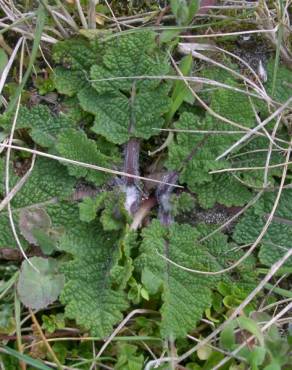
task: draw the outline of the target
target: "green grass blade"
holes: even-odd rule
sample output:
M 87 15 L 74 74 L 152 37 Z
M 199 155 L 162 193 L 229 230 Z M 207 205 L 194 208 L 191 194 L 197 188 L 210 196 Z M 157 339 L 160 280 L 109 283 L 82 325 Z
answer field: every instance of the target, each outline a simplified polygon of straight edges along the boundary
M 44 6 L 40 3 L 37 13 L 37 21 L 36 19 L 37 24 L 35 32 L 35 36 L 33 45 L 31 55 L 27 69 L 24 75 L 21 83 L 16 90 L 9 103 L 7 109 L 7 113 L 12 112 L 16 105 L 19 97 L 31 73 L 32 67 L 37 55 L 38 50 L 40 43 L 42 34 L 46 19 L 46 14 Z
M 46 370 L 51 370 L 51 368 L 45 365 L 41 362 L 37 360 L 36 360 L 29 356 L 24 354 L 22 354 L 15 350 L 7 346 L 3 346 L 1 347 L 0 348 L 0 352 L 10 355 L 18 359 L 35 368 L 35 369 Z
M 2 285 L 0 287 L 0 300 L 1 300 L 14 284 L 18 278 L 19 272 L 17 271 L 9 280 Z
M 283 39 L 284 27 L 282 23 L 283 13 L 283 2 L 284 1 L 280 0 L 280 21 L 277 38 L 277 42 L 276 49 L 274 67 L 273 73 L 272 90 L 272 97 L 274 96 L 275 88 L 276 84 L 277 74 L 279 66 L 280 58 L 280 51 Z
M 284 297 L 291 298 L 292 298 L 292 292 L 282 288 L 276 287 L 273 285 L 269 283 L 266 283 L 265 286 L 265 288 L 272 290 L 275 293 Z

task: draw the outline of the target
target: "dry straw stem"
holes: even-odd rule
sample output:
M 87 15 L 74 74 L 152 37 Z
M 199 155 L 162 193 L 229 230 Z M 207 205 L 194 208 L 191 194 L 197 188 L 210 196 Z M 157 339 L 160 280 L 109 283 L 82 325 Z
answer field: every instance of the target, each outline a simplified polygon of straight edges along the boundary
M 224 117 L 217 113 L 208 106 L 198 95 L 192 88 L 184 77 L 185 77 L 180 70 L 176 64 L 173 58 L 169 52 L 169 56 L 175 69 L 183 80 L 186 85 L 192 94 L 196 99 L 205 109 L 210 115 L 222 121 L 240 129 L 247 131 L 247 132 L 251 137 L 253 133 L 254 134 L 255 134 L 254 129 L 249 129 L 244 126 L 241 125 Z M 262 133 L 262 136 L 268 136 L 266 135 Z M 271 140 L 269 135 L 267 139 Z M 280 111 L 279 114 L 281 113 Z M 257 134 L 257 129 L 256 132 Z
M 219 170 L 210 171 L 209 174 L 222 173 L 227 172 L 240 171 L 244 171 L 259 170 L 269 168 L 279 168 L 285 166 L 290 166 L 288 165 L 292 164 L 292 161 L 285 161 L 285 162 L 277 164 L 266 166 L 245 167 L 227 168 Z
M 44 7 L 51 16 L 55 23 L 61 34 L 64 38 L 68 38 L 69 36 L 69 34 L 68 33 L 59 20 L 57 15 L 58 13 L 52 11 L 51 7 L 48 6 L 45 1 L 41 0 L 41 4 L 42 3 Z
M 27 256 L 22 246 L 15 227 L 10 200 L 10 188 L 9 184 L 10 178 L 10 165 L 11 149 L 12 148 L 8 147 L 6 155 L 5 172 L 5 188 L 6 196 L 5 196 L 8 214 L 10 224 L 14 238 L 19 249 L 24 258 L 31 266 L 33 268 L 38 271 L 30 261 Z M 9 137 L 8 145 L 11 145 L 13 140 L 16 124 L 20 106 L 21 98 L 21 93 L 18 98 L 16 109 Z M 22 80 L 23 70 L 24 46 L 24 38 L 22 38 L 22 45 L 20 62 L 19 83 L 21 84 Z
M 183 78 L 179 76 L 165 75 L 156 75 L 158 76 L 150 75 L 142 75 L 138 76 L 132 76 L 124 77 L 126 76 L 117 77 L 113 77 L 96 79 L 92 79 L 86 78 L 90 82 L 102 82 L 107 81 L 130 80 L 146 80 L 144 79 L 153 80 L 157 80 L 155 79 L 162 80 L 160 79 L 167 80 L 176 80 L 174 81 L 184 80 L 190 82 L 195 82 L 208 85 L 215 86 L 221 88 L 238 92 L 242 94 L 250 97 L 254 97 L 263 100 L 267 99 L 261 94 L 257 94 L 226 84 L 213 80 L 201 77 L 194 77 L 184 76 Z M 272 101 L 270 98 L 268 102 Z
M 276 142 L 277 138 L 275 135 L 274 139 L 269 133 L 265 127 L 263 127 L 262 130 L 263 132 L 267 137 L 272 145 L 276 146 L 277 148 L 281 150 L 285 151 L 287 150 L 279 146 Z M 261 121 L 259 115 L 255 106 L 254 103 L 250 97 L 248 97 L 249 101 L 250 104 L 254 114 L 257 124 L 261 124 Z M 280 116 L 280 120 L 282 116 L 283 115 L 279 115 L 278 120 Z M 256 135 L 258 133 L 257 131 Z M 270 108 L 269 106 L 268 108 Z
M 270 102 L 273 100 L 266 94 L 265 90 L 262 90 L 260 86 L 259 86 L 253 81 L 249 78 L 238 72 L 237 72 L 221 63 L 198 52 L 196 50 L 194 46 L 197 44 L 187 43 L 180 43 L 179 46 L 179 51 L 183 54 L 187 54 L 191 53 L 193 57 L 214 65 L 229 72 L 231 74 L 242 80 L 249 86 L 254 90 L 268 102 Z M 215 50 L 226 51 L 223 49 L 215 48 Z M 228 54 L 233 56 L 233 54 L 232 53 Z
M 75 0 L 76 5 L 78 13 L 79 14 L 80 20 L 84 29 L 88 29 L 88 25 L 84 14 L 82 8 L 81 3 L 80 5 L 80 0 Z
M 177 185 L 154 179 L 148 177 L 144 177 L 127 173 L 122 171 L 114 170 L 99 166 L 83 162 L 73 160 L 63 157 L 55 155 L 24 147 L 2 143 L 0 143 L 0 147 L 6 148 L 10 148 L 15 150 L 22 151 L 38 155 L 44 157 L 75 165 L 82 167 L 93 169 L 99 171 L 116 175 L 128 177 L 150 182 L 164 184 L 179 188 L 183 188 L 183 186 Z
M 11 55 L 8 62 L 3 71 L 1 75 L 0 84 L 0 94 L 1 94 L 10 70 L 17 54 L 19 48 L 22 44 L 24 39 L 22 36 L 17 42 Z
M 64 15 L 64 21 L 71 26 L 74 31 L 78 32 L 79 30 L 79 28 L 75 21 L 67 10 L 65 6 L 63 5 L 61 0 L 55 0 L 56 4 L 59 6 L 62 11 Z
M 264 305 L 266 301 L 267 301 L 274 291 L 275 291 L 276 294 L 275 288 L 277 288 L 278 287 L 282 280 L 286 279 L 289 274 L 285 273 L 287 274 L 283 274 L 270 288 L 267 286 L 265 287 L 268 289 L 268 293 L 265 295 L 264 296 L 262 301 L 259 306 L 258 310 L 260 311 L 260 310 Z M 283 247 L 283 250 L 287 251 L 289 249 L 285 248 L 285 250 Z
M 126 324 L 132 317 L 138 314 L 157 314 L 157 312 L 152 310 L 144 309 L 136 309 L 129 313 L 117 327 L 113 332 L 108 338 L 99 351 L 94 360 L 89 370 L 93 370 L 94 365 L 99 358 L 108 346 L 113 339 L 118 333 Z
M 88 21 L 89 29 L 96 29 L 96 4 L 100 1 L 96 0 L 89 0 L 88 9 Z
M 11 25 L 5 23 L 0 21 L 0 27 L 2 27 L 4 29 L 10 29 L 16 32 L 21 34 L 24 38 L 24 36 L 32 40 L 35 38 L 35 34 L 32 32 L 30 32 L 25 29 L 21 28 Z M 41 40 L 50 44 L 54 44 L 58 42 L 59 41 L 55 38 L 44 33 L 43 33 L 41 37 Z
M 155 130 L 170 132 L 178 132 L 194 134 L 219 134 L 224 135 L 245 133 L 249 131 L 252 129 L 246 128 L 245 127 L 245 131 L 232 131 L 208 130 L 202 130 L 180 129 L 174 129 L 168 128 L 164 129 L 158 128 L 152 128 Z M 273 139 L 266 130 L 265 132 L 267 133 L 257 132 L 256 131 L 255 135 L 263 137 L 268 137 L 269 141 L 281 151 L 285 152 L 288 150 L 283 147 L 279 146 L 276 142 L 277 141 L 287 144 L 289 144 L 287 141 L 276 137 Z M 240 154 L 233 155 L 228 158 L 234 158 L 238 156 L 242 156 L 244 154 L 242 153 L 238 153 Z M 265 149 L 259 149 L 258 151 L 268 151 Z M 251 151 L 247 152 L 243 153 L 245 154 L 250 153 Z M 257 152 L 255 149 L 254 152 Z
M 258 311 L 261 312 L 269 310 L 275 307 L 276 307 L 277 310 L 278 306 L 288 303 L 292 301 L 292 298 L 286 298 L 288 299 L 283 299 L 279 301 L 272 303 L 266 306 L 259 309 Z
M 31 174 L 34 167 L 36 156 L 34 153 L 33 155 L 30 168 L 29 169 L 25 174 L 13 188 L 5 197 L 1 202 L 0 205 L 0 212 L 2 211 L 13 198 L 17 193 L 23 186 L 26 182 Z
M 207 275 L 211 275 L 211 276 L 215 275 L 219 275 L 230 271 L 237 267 L 239 265 L 251 254 L 255 247 L 253 245 L 240 259 L 233 264 L 227 268 L 217 271 L 209 271 L 195 270 L 181 265 L 173 261 L 172 260 L 156 251 L 159 257 L 163 258 L 165 260 L 169 263 L 185 271 L 197 274 Z M 250 245 L 250 242 L 249 244 L 243 246 L 241 247 L 246 247 Z
M 222 37 L 230 36 L 243 35 L 255 34 L 266 33 L 276 33 L 278 29 L 278 25 L 272 29 L 253 30 L 243 31 L 232 32 L 222 33 L 212 34 L 188 35 L 183 35 L 179 36 L 180 38 L 187 39 L 192 39 L 192 40 L 197 38 L 200 39 L 205 38 Z
M 292 67 L 292 53 L 285 44 L 286 43 L 288 44 L 291 33 L 290 18 L 289 19 L 288 7 L 291 6 L 291 1 L 286 0 L 286 3 L 283 14 L 282 19 L 279 19 L 276 27 L 282 26 L 284 30 L 284 37 L 285 43 L 281 43 L 281 45 L 278 45 L 278 38 L 276 32 L 264 32 L 263 34 L 270 43 L 276 48 L 278 47 L 281 55 L 282 60 L 286 63 L 287 66 Z M 261 30 L 265 29 L 269 29 L 271 30 L 275 29 L 275 16 L 268 7 L 267 2 L 262 0 L 256 10 L 256 19 L 257 25 Z M 285 0 L 279 0 L 283 2 Z
M 107 0 L 105 0 L 105 2 L 108 8 L 109 9 L 114 21 L 116 24 L 119 31 L 120 32 L 122 32 L 122 30 L 118 21 L 117 20 L 117 19 L 110 5 Z
M 58 369 L 62 369 L 62 366 L 54 351 L 52 349 L 39 324 L 37 320 L 35 315 L 31 309 L 29 309 L 30 315 L 33 322 L 37 329 L 42 340 L 48 351 L 52 357 L 52 358 L 56 364 Z
M 273 145 L 271 141 L 270 140 L 266 161 L 264 173 L 263 188 L 266 188 L 268 185 L 268 179 L 269 165 L 273 149 Z M 273 129 L 271 137 L 274 141 L 282 116 L 280 114 Z
M 251 130 L 239 140 L 230 147 L 222 154 L 215 159 L 217 160 L 221 159 L 224 157 L 241 144 L 247 140 L 254 134 L 264 127 L 275 118 L 279 116 L 285 109 L 289 107 L 289 106 L 292 101 L 292 95 L 287 101 L 274 112 L 267 118 L 256 126 L 256 127 Z

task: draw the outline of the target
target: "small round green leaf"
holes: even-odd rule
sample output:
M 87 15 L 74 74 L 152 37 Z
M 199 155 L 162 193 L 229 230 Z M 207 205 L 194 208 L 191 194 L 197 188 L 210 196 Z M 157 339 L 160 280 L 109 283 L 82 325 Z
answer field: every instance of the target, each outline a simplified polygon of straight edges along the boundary
M 0 49 L 0 74 L 2 73 L 5 68 L 7 63 L 8 63 L 8 59 L 7 55 L 3 49 Z
M 59 262 L 51 258 L 46 259 L 41 257 L 34 257 L 29 260 L 36 269 L 35 269 L 25 260 L 22 264 L 19 278 L 17 286 L 17 292 L 22 303 L 27 307 L 34 309 L 41 309 L 46 307 L 51 303 L 58 299 L 58 297 L 64 285 L 64 276 L 59 271 Z

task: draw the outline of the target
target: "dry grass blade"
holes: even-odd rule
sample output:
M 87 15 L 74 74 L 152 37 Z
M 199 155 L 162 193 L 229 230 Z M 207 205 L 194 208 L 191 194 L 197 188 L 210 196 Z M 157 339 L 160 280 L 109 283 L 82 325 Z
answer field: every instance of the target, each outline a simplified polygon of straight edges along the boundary
M 208 113 L 212 116 L 234 127 L 236 127 L 240 129 L 245 131 L 252 136 L 254 130 L 247 128 L 244 126 L 224 117 L 217 113 L 213 110 L 206 104 L 204 100 L 202 100 L 199 96 L 192 88 L 188 82 L 184 77 L 185 77 L 182 73 L 179 68 L 176 64 L 173 58 L 169 52 L 169 56 L 173 66 L 183 80 L 187 87 L 195 98 Z M 266 137 L 267 136 L 263 133 L 259 133 L 256 130 L 257 134 L 259 134 Z M 268 135 L 268 139 L 270 140 L 270 138 Z
M 14 61 L 17 54 L 18 50 L 22 43 L 23 43 L 24 39 L 22 36 L 17 42 L 7 64 L 4 69 L 1 75 L 0 84 L 0 95 L 2 91 L 6 81 L 8 75 Z
M 241 144 L 247 140 L 254 134 L 265 126 L 275 118 L 279 116 L 285 109 L 289 107 L 289 106 L 292 101 L 292 95 L 286 102 L 267 118 L 259 124 L 253 129 L 251 130 L 239 140 L 226 150 L 226 151 L 216 158 L 216 160 L 220 160 L 226 156 L 237 147 Z
M 109 337 L 103 345 L 96 356 L 89 370 L 93 370 L 93 367 L 95 363 L 99 358 L 110 343 L 113 339 L 118 333 L 126 324 L 132 317 L 138 314 L 157 314 L 157 312 L 152 310 L 144 309 L 136 309 L 129 313 L 117 327 Z
M 52 348 L 48 342 L 37 320 L 35 315 L 31 309 L 29 309 L 30 315 L 33 322 L 37 329 L 42 340 L 48 351 L 49 352 L 58 368 L 58 369 L 62 369 L 62 366 L 60 362 Z
M 81 22 L 84 29 L 88 29 L 88 25 L 84 14 L 83 11 L 82 7 L 80 3 L 80 0 L 77 0 L 75 1 L 78 12 L 80 19 Z
M 1 202 L 0 205 L 0 212 L 2 211 L 13 198 L 17 193 L 23 186 L 26 182 L 31 174 L 34 167 L 36 157 L 35 153 L 32 158 L 31 165 L 29 169 L 25 174 L 13 188 L 5 197 Z
M 240 35 L 248 35 L 252 34 L 269 33 L 276 33 L 278 29 L 278 26 L 274 27 L 276 28 L 270 29 L 255 30 L 241 31 L 234 32 L 220 33 L 214 34 L 214 33 L 203 35 L 184 35 L 180 36 L 181 38 L 186 39 L 190 38 L 191 39 L 196 39 L 196 38 L 200 39 L 205 38 L 222 37 Z
M 88 79 L 89 82 L 101 82 L 108 81 L 131 80 L 146 80 L 144 79 L 151 80 L 175 80 L 173 81 L 179 80 L 191 82 L 195 82 L 204 84 L 218 87 L 219 88 L 223 88 L 228 90 L 235 91 L 247 96 L 252 97 L 259 99 L 266 100 L 266 98 L 262 96 L 262 94 L 251 93 L 251 92 L 226 84 L 213 80 L 208 79 L 203 77 L 191 77 L 187 76 L 181 77 L 182 76 L 162 75 L 158 76 L 150 75 L 143 75 L 139 76 L 134 76 L 126 77 L 122 76 L 118 77 L 113 77 L 97 79 Z
M 10 174 L 10 166 L 11 148 L 9 146 L 6 154 L 5 175 L 5 187 L 7 203 L 7 207 L 8 215 L 12 231 L 17 245 L 22 254 L 26 261 L 30 264 L 33 269 L 38 270 L 31 262 L 27 256 L 22 246 L 19 238 L 17 233 L 13 217 L 12 210 L 10 202 L 10 188 L 9 184 Z M 13 140 L 17 119 L 19 111 L 21 98 L 21 94 L 20 93 L 18 100 L 14 117 L 10 133 L 8 141 L 8 145 L 11 145 Z M 22 42 L 22 46 L 20 62 L 20 67 L 19 80 L 21 84 L 22 79 L 22 75 L 24 52 L 24 42 Z
M 119 31 L 120 33 L 122 30 L 118 21 L 110 5 L 107 0 L 105 0 L 105 2 L 108 8 L 109 9 L 114 21 L 116 24 Z
M 265 166 L 245 167 L 226 168 L 225 169 L 217 170 L 210 171 L 209 174 L 222 173 L 226 172 L 241 171 L 245 171 L 260 170 L 264 169 L 264 170 L 272 168 L 279 168 L 284 166 L 288 166 L 292 164 L 292 161 L 287 161 L 285 162 L 273 165 Z
M 83 162 L 73 160 L 63 157 L 55 155 L 24 147 L 13 145 L 2 143 L 0 143 L 0 147 L 5 148 L 10 148 L 15 150 L 22 151 L 34 154 L 62 162 L 71 164 L 83 167 L 92 169 L 103 172 L 108 173 L 115 175 L 128 177 L 155 183 L 162 184 L 170 185 L 177 188 L 182 188 L 184 187 L 176 184 L 173 184 L 158 180 L 147 177 L 140 176 L 127 173 L 122 171 L 114 170 L 99 166 Z

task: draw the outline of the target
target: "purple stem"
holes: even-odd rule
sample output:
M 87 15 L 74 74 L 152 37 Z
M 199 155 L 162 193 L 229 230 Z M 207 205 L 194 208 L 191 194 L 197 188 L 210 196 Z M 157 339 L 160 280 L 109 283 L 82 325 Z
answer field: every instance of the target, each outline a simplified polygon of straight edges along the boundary
M 136 139 L 137 138 L 133 138 L 128 141 L 128 142 L 125 147 L 124 172 L 129 173 L 127 174 L 135 175 L 139 176 L 139 164 L 140 144 L 140 140 Z M 129 177 L 125 177 L 125 184 L 126 186 L 137 185 L 137 179 Z
M 156 196 L 159 207 L 158 217 L 162 225 L 167 226 L 171 225 L 173 222 L 173 218 L 171 214 L 171 210 L 170 197 L 173 191 L 174 187 L 170 185 L 164 184 L 159 184 L 159 185 L 156 192 Z M 166 183 L 176 184 L 177 181 L 179 176 L 178 172 L 174 171 L 168 173 L 163 177 L 163 181 L 168 182 Z
M 133 175 L 139 176 L 139 164 L 140 144 L 140 140 L 135 138 L 131 138 L 128 142 L 125 147 L 124 172 Z M 137 179 L 128 177 L 125 177 L 124 184 L 126 196 L 125 207 L 131 215 L 135 214 L 139 208 L 141 201 L 141 191 L 140 191 Z

